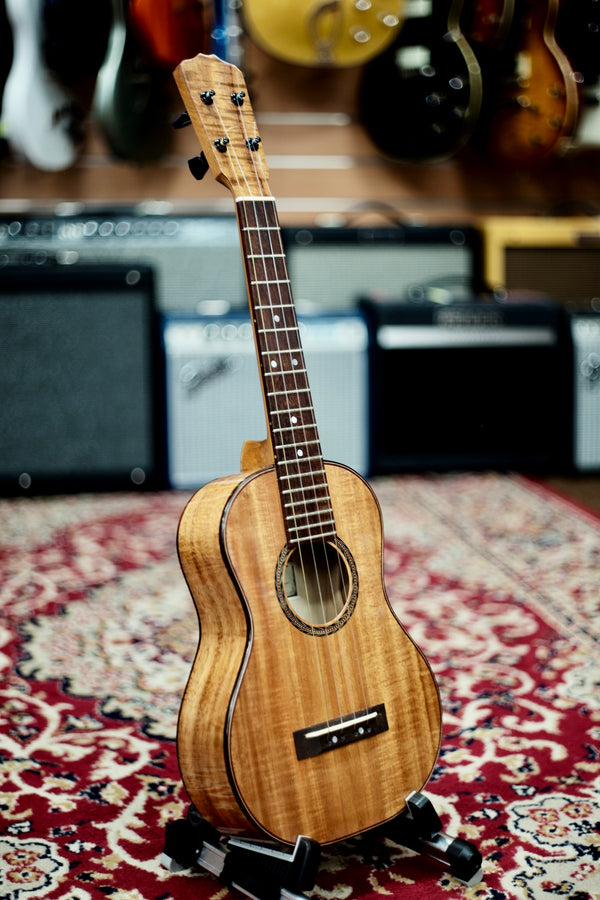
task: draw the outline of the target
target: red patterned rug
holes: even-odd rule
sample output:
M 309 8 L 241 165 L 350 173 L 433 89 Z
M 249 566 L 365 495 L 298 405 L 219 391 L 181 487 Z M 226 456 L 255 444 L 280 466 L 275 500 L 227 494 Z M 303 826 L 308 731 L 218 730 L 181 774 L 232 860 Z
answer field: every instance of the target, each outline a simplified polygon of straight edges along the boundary
M 473 841 L 483 855 L 483 881 L 469 889 L 430 860 L 386 839 L 367 836 L 324 851 L 313 896 L 322 900 L 394 896 L 417 898 L 572 898 L 600 898 L 600 520 L 525 479 L 489 474 L 383 479 L 375 483 L 386 523 L 386 586 L 402 621 L 429 657 L 438 678 L 444 702 L 444 736 L 438 766 L 426 789 L 448 833 Z M 178 775 L 174 740 L 177 712 L 196 643 L 196 619 L 175 553 L 176 526 L 188 496 L 169 492 L 157 495 L 106 495 L 0 501 L 0 670 L 0 897 L 10 900 L 90 900 L 103 896 L 121 900 L 204 900 L 228 897 L 228 890 L 206 872 L 169 873 L 160 863 L 165 825 L 185 814 L 187 803 Z

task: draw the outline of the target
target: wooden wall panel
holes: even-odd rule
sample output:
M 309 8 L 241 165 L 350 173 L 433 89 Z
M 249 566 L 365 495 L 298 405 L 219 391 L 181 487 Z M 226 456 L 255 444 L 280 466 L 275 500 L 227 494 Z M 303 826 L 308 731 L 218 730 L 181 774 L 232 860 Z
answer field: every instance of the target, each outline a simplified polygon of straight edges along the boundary
M 468 222 L 490 214 L 531 215 L 596 213 L 600 208 L 600 153 L 591 152 L 551 161 L 530 171 L 494 165 L 471 146 L 447 162 L 425 165 L 404 164 L 386 159 L 376 149 L 357 117 L 356 95 L 359 69 L 317 70 L 288 65 L 268 57 L 246 39 L 245 69 L 271 173 L 270 182 L 284 223 L 368 221 L 393 218 L 421 222 Z M 154 200 L 165 201 L 176 209 L 230 211 L 229 193 L 209 176 L 197 184 L 188 172 L 187 159 L 199 151 L 192 129 L 174 131 L 169 154 L 157 163 L 140 166 L 112 158 L 91 117 L 87 123 L 85 144 L 78 162 L 66 172 L 45 173 L 9 154 L 0 161 L 0 211 L 28 208 L 47 208 L 64 201 L 109 206 Z M 173 115 L 182 108 L 173 85 Z M 398 118 L 393 127 L 408 128 L 411 124 Z

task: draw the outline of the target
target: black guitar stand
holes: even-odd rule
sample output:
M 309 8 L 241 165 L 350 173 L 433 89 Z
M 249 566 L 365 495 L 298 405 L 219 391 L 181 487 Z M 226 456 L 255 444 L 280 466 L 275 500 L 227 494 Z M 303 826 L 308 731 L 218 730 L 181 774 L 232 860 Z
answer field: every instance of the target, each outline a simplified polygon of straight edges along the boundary
M 239 839 L 234 837 L 224 838 L 201 817 L 192 805 L 186 818 L 169 823 L 166 828 L 165 844 L 161 862 L 172 873 L 200 866 L 227 886 L 240 892 L 253 900 L 305 900 L 304 891 L 310 891 L 314 886 L 320 862 L 320 845 L 311 839 L 300 835 L 292 852 L 270 844 Z M 442 833 L 442 824 L 431 802 L 421 793 L 414 792 L 407 797 L 404 811 L 376 832 L 434 860 L 466 886 L 475 886 L 482 879 L 482 857 L 478 850 L 468 841 Z
M 169 823 L 166 827 L 165 844 L 161 862 L 171 873 L 199 866 L 214 875 L 224 884 L 256 900 L 292 900 L 303 897 L 302 891 L 311 889 L 314 885 L 320 860 L 320 844 L 300 835 L 292 852 L 280 850 L 276 845 L 233 838 L 224 838 L 201 817 L 192 805 L 186 818 Z

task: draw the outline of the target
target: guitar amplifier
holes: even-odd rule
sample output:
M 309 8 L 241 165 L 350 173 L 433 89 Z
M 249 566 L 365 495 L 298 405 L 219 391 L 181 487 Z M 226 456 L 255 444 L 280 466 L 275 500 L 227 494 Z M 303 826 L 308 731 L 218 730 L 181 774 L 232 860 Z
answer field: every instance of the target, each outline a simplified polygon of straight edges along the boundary
M 502 304 L 489 301 L 440 305 L 431 302 L 386 304 L 367 300 L 363 305 L 369 323 L 371 346 L 371 436 L 370 453 L 372 474 L 404 471 L 495 468 L 499 469 L 550 470 L 564 466 L 569 456 L 569 382 L 564 310 L 553 304 Z
M 590 309 L 572 312 L 569 319 L 572 344 L 573 423 L 572 432 L 573 443 L 572 456 L 573 467 L 581 472 L 600 471 L 600 315 Z
M 173 488 L 194 488 L 218 477 L 240 471 L 240 451 L 245 440 L 263 440 L 266 436 L 266 422 L 253 334 L 249 318 L 233 315 L 221 317 L 165 317 L 162 330 L 166 364 L 167 463 L 169 482 Z M 359 314 L 299 316 L 300 331 L 324 458 L 347 464 L 362 475 L 368 472 L 368 335 L 365 320 Z
M 543 293 L 567 305 L 576 302 L 587 304 L 600 295 L 600 225 L 596 217 L 515 217 L 506 216 L 483 219 L 481 225 L 483 248 L 483 267 L 486 283 L 492 290 Z
M 378 296 L 394 300 L 405 295 L 417 299 L 434 294 L 438 297 L 469 296 L 479 287 L 481 260 L 479 231 L 470 227 L 463 227 L 400 225 L 396 227 L 284 228 L 282 234 L 288 262 L 289 273 L 297 309 L 309 311 L 316 309 L 341 310 L 355 307 L 362 296 Z
M 217 216 L 146 214 L 138 209 L 122 209 L 112 212 L 84 212 L 74 215 L 5 215 L 0 218 L 0 266 L 10 264 L 36 269 L 45 264 L 58 265 L 65 269 L 72 265 L 144 265 L 153 267 L 157 308 L 163 312 L 197 312 L 203 304 L 219 302 L 227 308 L 246 307 L 247 297 L 237 223 L 234 216 Z
M 0 373 L 0 491 L 11 494 L 52 492 L 88 489 L 134 489 L 160 486 L 164 479 L 161 439 L 162 424 L 156 399 L 160 395 L 158 355 L 159 343 L 156 331 L 151 270 L 141 267 L 104 265 L 100 267 L 5 267 L 0 278 L 0 343 L 2 354 Z

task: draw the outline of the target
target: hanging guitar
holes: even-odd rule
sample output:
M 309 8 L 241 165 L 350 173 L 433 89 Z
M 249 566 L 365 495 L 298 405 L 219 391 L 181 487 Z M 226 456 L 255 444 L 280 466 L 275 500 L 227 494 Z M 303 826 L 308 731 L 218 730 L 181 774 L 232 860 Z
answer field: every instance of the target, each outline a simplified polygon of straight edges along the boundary
M 292 64 L 321 67 L 339 67 L 359 65 L 376 56 L 388 46 L 397 34 L 402 22 L 404 0 L 290 0 L 244 0 L 242 9 L 245 28 L 252 39 L 270 55 Z
M 152 57 L 159 65 L 163 65 L 171 69 L 183 59 L 208 50 L 210 46 L 210 36 L 214 23 L 214 10 L 208 0 L 129 0 L 129 16 L 140 37 L 146 44 Z
M 479 63 L 460 28 L 460 16 L 464 0 L 407 0 L 404 23 L 394 43 L 385 51 L 365 66 L 361 83 L 359 103 L 362 122 L 379 150 L 391 158 L 406 161 L 430 161 L 449 157 L 458 152 L 469 139 L 476 125 L 481 107 L 482 81 Z
M 480 65 L 482 88 L 481 106 L 476 127 L 472 136 L 473 143 L 485 152 L 487 137 L 503 72 L 506 43 L 511 32 L 515 5 L 515 0 L 473 0 L 464 6 L 461 18 L 461 28 Z
M 301 833 L 320 843 L 335 842 L 393 819 L 405 808 L 407 795 L 426 784 L 437 758 L 441 729 L 439 691 L 428 663 L 399 622 L 386 596 L 382 574 L 382 530 L 379 506 L 368 483 L 344 465 L 323 461 L 274 199 L 268 188 L 268 169 L 241 71 L 211 55 L 182 61 L 174 76 L 203 151 L 196 173 L 208 170 L 231 191 L 237 211 L 269 438 L 243 445 L 241 472 L 212 482 L 197 491 L 184 510 L 178 532 L 178 555 L 199 616 L 202 637 L 181 704 L 177 737 L 178 759 L 184 785 L 197 812 L 221 832 L 263 836 L 291 845 Z
M 579 103 L 578 118 L 573 143 L 573 150 L 597 150 L 600 146 L 600 11 L 597 0 L 581 0 L 578 4 L 562 4 L 558 14 L 556 29 L 557 42 L 566 55 L 576 75 L 576 79 L 579 86 Z
M 6 0 L 6 12 L 13 39 L 13 55 L 2 97 L 2 130 L 10 148 L 38 169 L 45 171 L 62 171 L 74 164 L 80 153 L 83 135 L 82 125 L 84 113 L 74 96 L 59 80 L 47 66 L 43 51 L 44 37 L 42 7 L 43 0 L 33 0 L 26 4 L 18 0 Z
M 576 128 L 579 107 L 578 90 L 571 64 L 557 42 L 555 32 L 560 0 L 517 0 L 513 17 L 513 33 L 508 40 L 506 58 L 510 64 L 502 75 L 488 134 L 489 153 L 511 164 L 532 165 L 567 148 Z
M 166 70 L 152 58 L 133 27 L 128 0 L 111 0 L 112 20 L 107 50 L 97 77 L 92 105 L 95 121 L 111 152 L 117 157 L 131 162 L 144 163 L 156 160 L 166 153 L 171 139 L 170 112 Z

